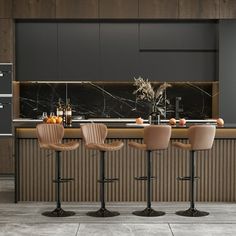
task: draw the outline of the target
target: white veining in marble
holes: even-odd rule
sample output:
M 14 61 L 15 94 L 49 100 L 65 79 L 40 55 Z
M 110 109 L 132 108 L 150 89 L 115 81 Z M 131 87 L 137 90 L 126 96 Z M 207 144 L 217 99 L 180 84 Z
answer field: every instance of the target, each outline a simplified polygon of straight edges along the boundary
M 73 224 L 69 223 L 65 224 L 17 224 L 11 223 L 9 224 L 0 224 L 0 236 L 74 236 L 76 235 L 78 230 L 79 224 Z
M 175 236 L 222 236 L 235 236 L 236 234 L 236 224 L 171 224 L 170 226 L 174 235 Z
M 81 224 L 77 235 L 80 236 L 122 236 L 172 236 L 172 234 L 168 224 Z

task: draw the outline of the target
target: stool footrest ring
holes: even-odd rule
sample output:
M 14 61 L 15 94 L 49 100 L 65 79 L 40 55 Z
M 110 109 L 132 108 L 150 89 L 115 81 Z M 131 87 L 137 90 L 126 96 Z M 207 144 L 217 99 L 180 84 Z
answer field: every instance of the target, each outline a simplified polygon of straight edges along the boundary
M 118 181 L 120 179 L 118 178 L 106 178 L 103 180 L 99 180 L 96 182 L 101 183 L 111 183 L 115 181 Z
M 74 178 L 62 178 L 59 180 L 53 180 L 53 183 L 66 183 L 74 180 Z
M 138 177 L 135 177 L 135 180 L 140 180 L 144 181 L 148 180 L 148 177 L 146 176 L 142 176 Z M 157 177 L 151 176 L 151 180 L 157 179 Z
M 182 177 L 177 177 L 177 180 L 184 181 L 190 181 L 191 179 L 191 177 L 189 176 L 186 176 Z M 200 177 L 195 176 L 194 179 L 200 179 Z

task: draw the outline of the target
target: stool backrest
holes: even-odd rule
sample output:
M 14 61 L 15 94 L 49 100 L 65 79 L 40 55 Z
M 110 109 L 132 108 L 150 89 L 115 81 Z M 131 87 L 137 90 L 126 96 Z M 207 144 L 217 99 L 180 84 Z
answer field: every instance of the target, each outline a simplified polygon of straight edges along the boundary
M 38 124 L 36 127 L 36 135 L 37 135 L 40 147 L 44 147 L 46 145 L 50 144 L 54 144 L 61 143 L 62 139 L 64 135 L 64 129 L 63 125 L 59 124 Z
M 217 128 L 213 125 L 192 125 L 188 130 L 188 135 L 189 141 L 191 145 L 191 149 L 194 150 L 204 150 L 211 149 L 214 141 L 216 129 Z
M 83 139 L 84 137 L 85 144 L 92 144 L 90 143 L 99 144 L 104 143 L 105 139 L 107 135 L 107 129 L 106 125 L 102 124 L 98 124 L 94 123 L 92 124 L 90 124 L 82 125 L 81 128 Z
M 171 132 L 171 126 L 167 125 L 151 125 L 144 128 L 144 142 L 147 146 L 147 150 L 151 150 L 166 149 L 168 148 L 169 140 L 170 142 Z

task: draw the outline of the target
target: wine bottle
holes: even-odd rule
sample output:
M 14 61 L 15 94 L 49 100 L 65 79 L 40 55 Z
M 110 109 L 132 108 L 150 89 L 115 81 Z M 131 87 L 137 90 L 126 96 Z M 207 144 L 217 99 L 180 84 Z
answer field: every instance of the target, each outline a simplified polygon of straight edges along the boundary
M 63 108 L 61 103 L 61 99 L 60 97 L 58 101 L 57 112 L 56 110 L 57 117 L 59 117 L 63 118 Z
M 72 124 L 72 108 L 70 103 L 70 99 L 68 98 L 66 103 L 65 114 L 65 125 L 67 126 L 71 126 Z

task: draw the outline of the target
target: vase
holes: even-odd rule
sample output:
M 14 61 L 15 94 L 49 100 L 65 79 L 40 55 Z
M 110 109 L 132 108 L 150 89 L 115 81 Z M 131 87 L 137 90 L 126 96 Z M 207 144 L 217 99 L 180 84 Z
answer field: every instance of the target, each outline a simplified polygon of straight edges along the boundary
M 155 104 L 151 103 L 150 110 L 149 120 L 149 124 L 156 124 L 154 125 L 160 124 L 160 113 L 157 108 Z

